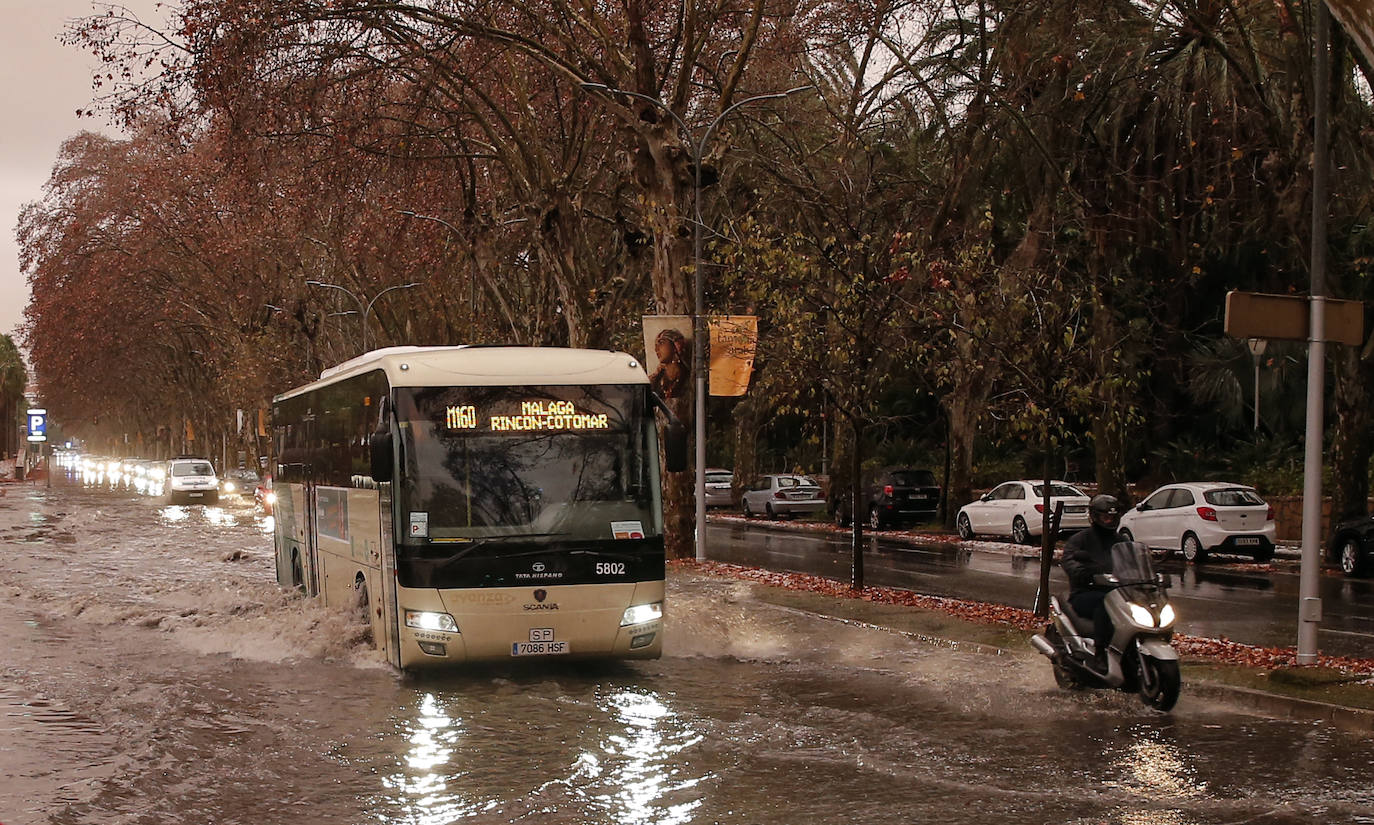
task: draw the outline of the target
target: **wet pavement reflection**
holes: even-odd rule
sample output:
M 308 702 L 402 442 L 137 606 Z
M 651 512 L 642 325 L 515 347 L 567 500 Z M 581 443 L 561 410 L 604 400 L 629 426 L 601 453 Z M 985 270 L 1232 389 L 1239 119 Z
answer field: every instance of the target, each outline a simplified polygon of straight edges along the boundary
M 106 490 L 29 488 L 0 499 L 0 629 L 10 643 L 0 647 L 0 822 L 6 823 L 643 823 L 1125 823 L 1179 825 L 1234 823 L 1374 822 L 1374 740 L 1315 725 L 1259 718 L 1187 694 L 1171 715 L 1154 714 L 1129 695 L 1061 692 L 1035 654 L 996 656 L 923 644 L 919 640 L 767 602 L 752 585 L 673 570 L 669 582 L 669 638 L 663 660 L 627 664 L 523 663 L 416 677 L 395 674 L 369 649 L 348 620 L 275 587 L 263 519 L 249 507 L 170 507 L 144 496 Z

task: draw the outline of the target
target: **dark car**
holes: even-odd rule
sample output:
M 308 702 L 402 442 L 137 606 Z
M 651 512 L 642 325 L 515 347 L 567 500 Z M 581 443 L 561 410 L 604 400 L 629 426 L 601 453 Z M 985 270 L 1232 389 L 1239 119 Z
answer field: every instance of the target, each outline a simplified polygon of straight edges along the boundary
M 1351 577 L 1367 577 L 1374 573 L 1374 516 L 1366 516 L 1340 522 L 1333 528 L 1333 533 L 1326 546 L 1326 555 L 1328 560 L 1338 565 L 1344 574 Z
M 221 483 L 221 493 L 226 496 L 231 496 L 243 499 L 251 500 L 255 498 L 255 490 L 260 481 L 258 473 L 250 469 L 240 468 L 227 471 Z
M 892 467 L 869 473 L 864 480 L 864 498 L 859 512 L 866 514 L 868 524 L 873 529 L 881 529 L 900 523 L 910 524 L 933 519 L 936 515 L 941 497 L 941 489 L 932 472 L 928 470 L 904 467 Z M 850 503 L 851 494 L 849 490 L 835 490 L 834 495 L 834 511 L 836 523 L 848 527 L 853 517 L 854 510 Z

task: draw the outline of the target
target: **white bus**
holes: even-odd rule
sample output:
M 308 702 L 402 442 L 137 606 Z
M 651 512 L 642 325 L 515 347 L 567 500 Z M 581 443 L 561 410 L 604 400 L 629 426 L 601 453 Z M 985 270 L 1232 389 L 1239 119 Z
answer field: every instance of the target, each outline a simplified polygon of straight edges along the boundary
M 682 469 L 686 461 L 685 431 L 651 390 L 642 364 L 625 353 L 552 348 L 458 346 L 383 348 L 324 371 L 318 381 L 275 397 L 273 407 L 276 579 L 342 609 L 366 606 L 374 640 L 389 661 L 401 669 L 516 657 L 657 658 L 662 650 L 665 559 L 655 410 L 670 416 L 664 453 L 668 469 Z

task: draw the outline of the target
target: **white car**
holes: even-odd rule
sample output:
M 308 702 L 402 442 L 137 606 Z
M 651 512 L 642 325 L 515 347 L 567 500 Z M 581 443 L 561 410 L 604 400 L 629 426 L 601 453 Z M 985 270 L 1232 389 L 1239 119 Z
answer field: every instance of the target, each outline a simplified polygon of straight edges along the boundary
M 772 474 L 759 477 L 741 496 L 741 509 L 746 518 L 761 513 L 769 518 L 823 510 L 826 504 L 819 484 L 808 476 L 789 474 Z
M 956 515 L 956 526 L 961 539 L 967 540 L 979 535 L 1010 536 L 1016 543 L 1031 544 L 1043 531 L 1044 481 L 1019 480 L 1002 483 L 975 501 L 963 506 Z M 1060 502 L 1064 503 L 1059 533 L 1084 529 L 1090 526 L 1088 507 L 1090 497 L 1078 488 L 1061 481 L 1052 481 L 1049 504 L 1051 514 Z
M 706 507 L 727 507 L 733 505 L 733 474 L 731 470 L 725 469 L 709 468 L 704 471 L 704 503 Z
M 1200 482 L 1170 484 L 1159 488 L 1137 505 L 1123 514 L 1119 528 L 1123 538 L 1141 542 L 1152 548 L 1170 553 L 1181 550 L 1186 561 L 1200 563 L 1212 552 L 1251 555 L 1259 562 L 1268 562 L 1274 555 L 1276 532 L 1274 510 L 1250 487 L 1233 483 Z
M 203 458 L 179 457 L 170 460 L 167 467 L 165 487 L 170 504 L 217 503 L 219 496 L 219 481 L 210 461 Z

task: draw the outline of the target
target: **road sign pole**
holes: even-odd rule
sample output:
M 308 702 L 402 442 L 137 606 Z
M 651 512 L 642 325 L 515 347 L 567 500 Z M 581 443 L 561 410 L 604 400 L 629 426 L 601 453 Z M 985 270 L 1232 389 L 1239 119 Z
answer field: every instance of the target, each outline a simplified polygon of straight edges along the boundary
M 1328 101 L 1330 18 L 1325 2 L 1319 0 L 1315 9 L 1315 34 L 1313 80 L 1314 127 L 1311 242 L 1311 304 L 1305 448 L 1303 519 L 1297 658 L 1298 665 L 1316 664 L 1318 652 L 1318 630 L 1321 619 L 1321 602 L 1319 594 L 1320 547 L 1322 530 L 1322 448 L 1323 436 L 1326 291 L 1329 138 Z

